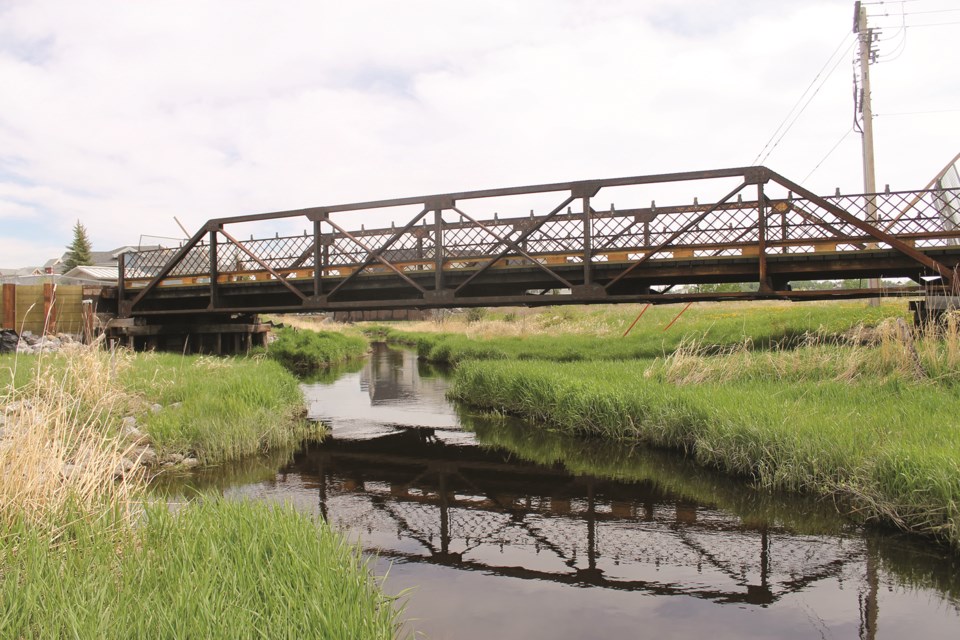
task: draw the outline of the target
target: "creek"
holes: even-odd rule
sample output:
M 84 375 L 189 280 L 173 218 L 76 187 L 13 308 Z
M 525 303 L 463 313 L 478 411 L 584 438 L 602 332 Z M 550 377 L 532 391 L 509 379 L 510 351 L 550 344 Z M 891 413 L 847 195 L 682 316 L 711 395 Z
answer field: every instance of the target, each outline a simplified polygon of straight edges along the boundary
M 310 443 L 294 453 L 282 452 L 194 474 L 176 490 L 215 490 L 232 497 L 291 503 L 326 520 L 364 547 L 389 594 L 404 593 L 409 630 L 431 639 L 573 638 L 956 638 L 960 633 L 960 564 L 957 557 L 929 542 L 863 527 L 839 516 L 833 504 L 754 490 L 749 484 L 694 465 L 678 454 L 565 436 L 496 416 L 476 416 L 446 400 L 447 375 L 416 360 L 415 354 L 377 344 L 367 361 L 303 386 L 311 417 L 330 426 L 332 435 L 322 443 Z

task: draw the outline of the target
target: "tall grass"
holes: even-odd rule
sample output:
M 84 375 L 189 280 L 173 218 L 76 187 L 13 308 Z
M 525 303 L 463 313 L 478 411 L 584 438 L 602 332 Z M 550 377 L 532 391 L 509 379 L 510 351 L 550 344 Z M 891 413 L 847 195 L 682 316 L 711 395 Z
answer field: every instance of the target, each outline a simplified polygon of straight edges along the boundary
M 306 439 L 322 436 L 322 426 L 305 420 L 303 399 L 296 378 L 277 363 L 263 358 L 217 358 L 202 356 L 183 357 L 172 354 L 146 353 L 133 358 L 123 382 L 126 389 L 162 406 L 159 412 L 143 412 L 140 417 L 144 429 L 160 452 L 179 452 L 194 455 L 204 464 L 215 464 L 266 451 L 273 448 L 295 445 Z
M 191 505 L 174 514 L 164 505 L 148 506 L 138 527 L 112 532 L 96 521 L 76 520 L 70 528 L 70 539 L 53 547 L 46 532 L 21 524 L 8 528 L 0 539 L 0 638 L 274 638 L 389 639 L 396 633 L 398 611 L 376 586 L 358 549 L 344 542 L 342 537 L 291 508 L 212 500 Z
M 45 526 L 64 522 L 66 514 L 95 518 L 116 510 L 125 518 L 140 483 L 135 473 L 119 473 L 121 461 L 132 445 L 120 437 L 117 427 L 121 417 L 137 403 L 124 389 L 119 380 L 120 372 L 129 369 L 131 358 L 126 354 L 83 348 L 58 357 L 44 356 L 48 361 L 41 366 L 37 358 L 4 358 L 0 363 L 0 433 L 0 524 L 8 525 L 15 521 Z
M 268 355 L 298 375 L 307 375 L 334 364 L 361 357 L 366 353 L 368 346 L 366 340 L 360 336 L 336 332 L 322 332 L 284 328 L 276 332 L 276 340 L 270 344 Z
M 204 410 L 223 406 L 207 403 L 206 394 L 242 395 L 244 406 L 278 411 L 290 407 L 281 396 L 259 393 L 255 381 L 261 363 L 183 359 L 172 356 L 137 356 L 85 348 L 48 358 L 0 358 L 0 413 L 3 417 L 0 447 L 0 638 L 123 638 L 140 637 L 267 638 L 272 637 L 393 638 L 399 628 L 397 608 L 379 590 L 359 552 L 326 526 L 288 508 L 204 499 L 173 513 L 165 503 L 144 504 L 145 477 L 137 473 L 117 473 L 118 463 L 129 445 L 120 435 L 121 418 L 159 397 L 184 403 L 179 408 L 166 407 L 156 414 L 154 439 L 163 438 L 163 418 L 180 410 L 202 430 Z M 266 372 L 280 373 L 281 388 L 296 391 L 296 380 L 276 363 L 266 363 Z M 228 451 L 222 434 L 215 439 L 220 452 Z
M 896 378 L 861 382 L 800 380 L 785 384 L 776 380 L 749 379 L 679 385 L 663 380 L 652 362 L 557 363 L 551 362 L 462 362 L 456 373 L 453 395 L 471 404 L 515 415 L 569 432 L 620 440 L 637 440 L 690 453 L 700 463 L 753 479 L 762 487 L 842 496 L 865 515 L 911 530 L 938 536 L 960 549 L 960 432 L 956 427 L 960 397 L 933 385 Z

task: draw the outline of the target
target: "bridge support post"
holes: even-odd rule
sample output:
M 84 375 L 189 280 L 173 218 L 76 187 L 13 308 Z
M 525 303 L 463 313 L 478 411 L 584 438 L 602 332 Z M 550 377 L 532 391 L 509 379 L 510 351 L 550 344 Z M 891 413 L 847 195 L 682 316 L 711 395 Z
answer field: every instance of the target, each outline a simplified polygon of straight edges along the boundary
M 217 230 L 211 229 L 209 232 L 209 242 L 210 246 L 209 259 L 210 264 L 209 271 L 210 283 L 209 281 L 210 293 L 209 309 L 216 309 L 219 305 L 219 285 L 218 280 L 219 276 L 218 259 L 218 245 Z
M 117 302 L 118 316 L 121 318 L 126 318 L 130 316 L 129 311 L 129 307 L 125 304 L 126 284 L 125 286 L 126 274 L 126 253 L 121 253 L 118 259 L 118 275 Z
M 435 283 L 434 287 L 435 291 L 439 292 L 443 290 L 443 266 L 444 262 L 443 258 L 444 254 L 442 208 L 436 208 L 434 224 L 435 228 L 434 233 Z
M 583 210 L 583 261 L 584 265 L 583 272 L 583 285 L 590 285 L 593 283 L 592 262 L 593 251 L 592 244 L 592 224 L 590 200 L 590 196 L 584 196 L 582 200 Z
M 323 295 L 322 276 L 325 265 L 324 257 L 325 253 L 325 246 L 323 245 L 322 238 L 321 220 L 318 219 L 313 221 L 314 264 L 313 281 L 313 295 L 316 297 Z
M 759 293 L 773 293 L 772 281 L 768 274 L 766 249 L 767 239 L 767 212 L 763 184 L 763 182 L 758 182 L 757 186 L 758 198 L 757 204 L 758 210 L 758 250 L 759 272 Z

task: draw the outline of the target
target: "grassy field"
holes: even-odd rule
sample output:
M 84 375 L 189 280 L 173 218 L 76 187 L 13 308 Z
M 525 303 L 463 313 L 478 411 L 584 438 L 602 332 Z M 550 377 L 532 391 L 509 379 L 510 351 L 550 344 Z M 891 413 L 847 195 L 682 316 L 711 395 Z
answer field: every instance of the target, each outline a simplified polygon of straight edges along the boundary
M 367 331 L 395 342 L 416 346 L 420 356 L 433 362 L 454 364 L 462 360 L 543 359 L 556 361 L 609 360 L 663 357 L 671 353 L 682 344 L 692 341 L 721 347 L 741 345 L 748 336 L 754 349 L 789 348 L 808 342 L 813 336 L 821 341 L 839 340 L 859 323 L 870 326 L 886 319 L 909 316 L 904 303 L 888 303 L 870 308 L 860 302 L 820 304 L 766 303 L 761 306 L 745 303 L 702 303 L 689 308 L 669 329 L 664 330 L 684 307 L 676 305 L 649 307 L 626 338 L 622 336 L 643 309 L 642 305 L 549 308 L 535 311 L 488 312 L 473 321 L 469 314 L 461 314 L 443 321 L 369 327 Z
M 488 317 L 461 324 L 456 334 L 421 331 L 390 339 L 415 341 L 421 354 L 432 360 L 457 363 L 454 391 L 456 398 L 487 410 L 514 415 L 567 432 L 621 441 L 639 441 L 686 452 L 699 463 L 752 479 L 761 487 L 834 496 L 864 517 L 937 537 L 960 549 L 960 436 L 956 416 L 960 414 L 960 337 L 956 317 L 939 333 L 915 337 L 901 319 L 906 315 L 903 303 L 868 307 L 862 303 L 697 305 L 666 331 L 662 329 L 683 307 L 649 310 L 628 339 L 620 337 L 630 314 L 606 309 L 569 311 L 567 324 L 549 329 L 554 309 L 527 316 L 528 327 L 540 327 L 527 335 L 505 335 L 495 326 L 506 321 Z
M 357 550 L 322 524 L 289 509 L 202 497 L 189 506 L 171 510 L 165 502 L 149 505 L 143 469 L 118 473 L 118 463 L 132 446 L 120 427 L 121 419 L 156 401 L 171 402 L 144 419 L 144 427 L 156 441 L 206 451 L 209 457 L 223 459 L 291 437 L 271 433 L 279 429 L 289 430 L 289 410 L 301 403 L 294 378 L 274 361 L 213 360 L 80 349 L 59 355 L 32 359 L 0 357 L 0 602 L 0 638 L 126 638 L 130 637 L 213 638 L 394 638 L 400 628 L 398 608 L 382 594 Z M 241 437 L 225 432 L 232 420 L 260 407 Z M 273 411 L 278 419 L 258 426 Z M 277 378 L 275 387 L 261 377 Z

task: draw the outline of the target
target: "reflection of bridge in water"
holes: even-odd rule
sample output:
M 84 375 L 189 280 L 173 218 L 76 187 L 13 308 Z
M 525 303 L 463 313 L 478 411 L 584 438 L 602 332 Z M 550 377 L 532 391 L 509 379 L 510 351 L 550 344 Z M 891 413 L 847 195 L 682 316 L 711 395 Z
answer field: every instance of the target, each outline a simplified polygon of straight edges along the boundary
M 307 450 L 293 462 L 305 487 L 318 491 L 321 513 L 335 525 L 361 534 L 365 545 L 373 546 L 378 555 L 400 561 L 436 564 L 507 577 L 663 595 L 684 595 L 718 602 L 767 605 L 827 578 L 860 580 L 866 560 L 870 588 L 862 597 L 867 630 L 876 609 L 876 567 L 866 543 L 837 536 L 797 535 L 776 524 L 745 522 L 736 515 L 669 495 L 650 482 L 627 484 L 585 476 L 572 476 L 560 467 L 550 468 L 508 459 L 508 454 L 478 447 L 450 446 L 436 440 L 429 430 L 409 430 L 368 441 L 333 441 Z

